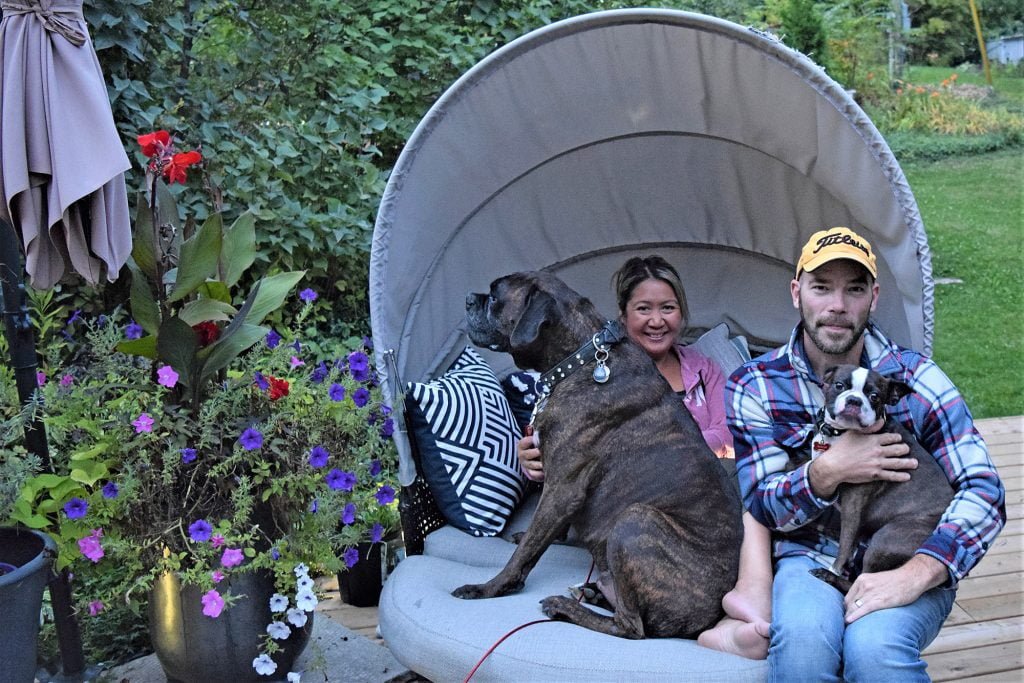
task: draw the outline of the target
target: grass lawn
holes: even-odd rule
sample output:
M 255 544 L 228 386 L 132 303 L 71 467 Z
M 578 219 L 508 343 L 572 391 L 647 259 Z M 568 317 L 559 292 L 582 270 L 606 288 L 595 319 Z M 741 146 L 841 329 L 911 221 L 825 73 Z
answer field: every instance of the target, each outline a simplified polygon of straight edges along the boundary
M 908 66 L 903 80 L 916 84 L 922 85 L 929 84 L 936 85 L 956 72 L 958 85 L 969 84 L 983 86 L 987 86 L 982 69 L 961 70 L 957 68 L 925 66 Z M 1024 79 L 1019 76 L 1011 76 L 1008 71 L 992 66 L 993 86 L 999 99 L 1019 105 L 1024 105 Z
M 957 279 L 963 282 L 935 285 L 936 319 L 933 356 L 962 392 L 976 418 L 1024 414 L 1024 213 L 1024 151 L 1019 147 L 992 153 L 928 162 L 907 163 L 902 165 L 919 205 L 929 239 L 935 278 Z

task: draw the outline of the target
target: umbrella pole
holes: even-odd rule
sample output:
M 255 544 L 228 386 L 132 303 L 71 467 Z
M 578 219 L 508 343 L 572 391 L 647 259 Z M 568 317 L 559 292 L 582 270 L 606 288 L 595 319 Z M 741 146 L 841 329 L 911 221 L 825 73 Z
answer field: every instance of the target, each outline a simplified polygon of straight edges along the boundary
M 14 228 L 6 221 L 0 218 L 0 284 L 2 288 L 3 315 L 11 365 L 14 371 L 20 403 L 24 405 L 31 400 L 37 384 L 37 365 L 35 339 L 28 312 L 21 265 L 21 256 Z M 64 677 L 70 681 L 85 669 L 80 631 L 74 612 L 68 571 L 64 569 L 50 578 L 49 587 Z M 44 471 L 50 470 L 50 461 L 44 426 L 39 418 L 34 416 L 31 423 L 25 426 L 25 448 L 38 457 Z

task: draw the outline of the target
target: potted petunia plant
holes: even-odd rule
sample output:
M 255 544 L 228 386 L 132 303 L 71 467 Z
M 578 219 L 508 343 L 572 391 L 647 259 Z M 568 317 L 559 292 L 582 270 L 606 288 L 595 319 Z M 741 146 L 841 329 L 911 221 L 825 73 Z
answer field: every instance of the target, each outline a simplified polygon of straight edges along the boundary
M 53 466 L 26 481 L 11 516 L 15 522 L 50 533 L 58 543 L 57 568 L 67 567 L 95 593 L 76 592 L 86 618 L 100 620 L 113 605 L 127 604 L 150 613 L 150 638 L 169 677 L 180 680 L 245 679 L 287 673 L 308 637 L 317 596 L 314 579 L 357 564 L 359 543 L 379 541 L 397 528 L 392 420 L 381 398 L 366 339 L 324 357 L 311 351 L 333 345 L 305 343 L 288 329 L 263 325 L 266 316 L 291 306 L 292 327 L 300 330 L 319 302 L 312 288 L 293 293 L 303 273 L 281 273 L 257 279 L 244 297 L 232 294 L 255 259 L 254 221 L 248 213 L 226 228 L 215 211 L 202 225 L 177 221 L 177 210 L 164 182 L 185 182 L 188 168 L 200 161 L 199 153 L 178 153 L 170 136 L 161 132 L 138 139 L 149 161 L 148 191 L 137 219 L 132 263 L 131 319 L 117 314 L 77 322 L 78 332 L 59 358 L 48 359 L 33 407 L 47 428 Z M 225 654 L 210 629 L 228 629 L 251 646 Z

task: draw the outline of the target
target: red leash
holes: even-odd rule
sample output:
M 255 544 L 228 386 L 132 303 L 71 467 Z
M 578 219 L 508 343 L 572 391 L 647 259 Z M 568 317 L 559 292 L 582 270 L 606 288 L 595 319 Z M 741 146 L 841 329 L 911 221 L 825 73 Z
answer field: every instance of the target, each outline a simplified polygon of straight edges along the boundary
M 478 661 L 464 680 L 463 683 L 468 683 L 478 669 L 483 663 L 498 646 L 513 634 L 529 626 L 542 623 L 553 622 L 556 620 L 548 618 L 532 621 L 522 624 L 500 637 L 485 653 Z M 589 582 L 595 565 L 592 559 L 591 567 L 586 578 L 585 583 Z M 577 602 L 582 601 L 582 592 Z

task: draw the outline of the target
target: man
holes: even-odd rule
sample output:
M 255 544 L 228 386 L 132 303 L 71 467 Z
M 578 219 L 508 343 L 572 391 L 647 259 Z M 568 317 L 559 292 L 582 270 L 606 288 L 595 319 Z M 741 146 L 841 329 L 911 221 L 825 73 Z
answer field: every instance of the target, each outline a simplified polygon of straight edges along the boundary
M 891 342 L 869 319 L 879 297 L 876 260 L 869 242 L 849 229 L 840 227 L 815 233 L 803 248 L 791 286 L 792 301 L 802 317 L 787 345 L 745 364 L 729 378 L 726 388 L 727 419 L 734 436 L 738 477 L 745 505 L 758 521 L 773 530 L 773 555 L 776 560 L 769 664 L 771 681 L 864 680 L 886 681 L 929 680 L 919 653 L 934 639 L 951 609 L 957 583 L 979 561 L 1005 522 L 1004 490 L 962 397 L 945 374 L 929 358 Z M 839 512 L 834 507 L 838 485 L 876 480 L 906 481 L 917 464 L 897 435 L 845 432 L 830 448 L 793 470 L 790 455 L 807 460 L 816 416 L 824 401 L 820 380 L 827 367 L 848 362 L 907 382 L 915 392 L 889 410 L 894 418 L 906 425 L 942 467 L 956 493 L 933 533 L 902 568 L 859 575 L 846 596 L 808 572 L 817 566 L 831 567 L 836 558 Z

